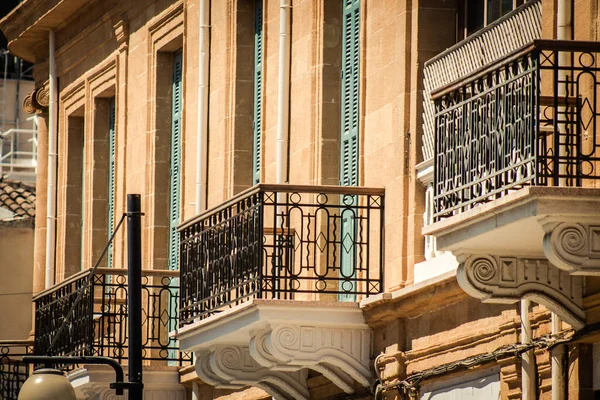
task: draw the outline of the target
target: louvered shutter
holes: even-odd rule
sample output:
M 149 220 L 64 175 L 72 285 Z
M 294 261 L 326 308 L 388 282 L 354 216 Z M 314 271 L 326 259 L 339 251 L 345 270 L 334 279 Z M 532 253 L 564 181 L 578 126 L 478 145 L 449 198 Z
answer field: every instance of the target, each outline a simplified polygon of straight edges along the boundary
M 359 72 L 360 50 L 360 0 L 343 0 L 342 31 L 342 43 L 341 116 L 342 120 L 340 158 L 340 186 L 358 186 L 359 138 Z M 338 300 L 343 301 L 356 301 L 356 295 L 352 293 L 356 290 L 355 276 L 356 252 L 355 238 L 357 238 L 358 223 L 356 218 L 357 208 L 357 199 L 353 196 L 343 196 L 340 202 L 348 207 L 342 207 L 341 214 L 342 222 L 340 251 L 341 255 L 339 290 Z
M 108 167 L 108 203 L 107 207 L 108 231 L 108 237 L 111 236 L 114 228 L 115 206 L 115 164 L 116 142 L 115 121 L 116 117 L 115 106 L 115 99 L 114 97 L 110 99 L 109 110 L 108 145 L 109 156 L 108 158 L 109 162 Z M 109 268 L 113 266 L 113 245 L 112 242 L 109 246 L 107 254 L 107 264 Z
M 181 161 L 182 97 L 182 53 L 179 51 L 174 54 L 173 63 L 172 92 L 172 121 L 171 144 L 170 177 L 170 195 L 169 208 L 170 228 L 168 258 L 168 266 L 170 270 L 174 270 L 178 269 L 178 242 L 177 225 L 179 224 L 180 206 L 181 166 Z
M 254 35 L 254 98 L 253 121 L 253 150 L 252 157 L 253 163 L 252 167 L 253 175 L 253 184 L 260 183 L 261 148 L 262 110 L 262 70 L 263 48 L 263 32 L 262 28 L 263 22 L 263 0 L 255 0 Z
M 342 113 L 340 182 L 342 186 L 358 186 L 358 172 L 359 140 L 358 136 L 359 126 L 359 79 L 360 43 L 360 0 L 344 0 L 343 14 L 342 61 L 342 78 L 341 82 L 342 94 Z

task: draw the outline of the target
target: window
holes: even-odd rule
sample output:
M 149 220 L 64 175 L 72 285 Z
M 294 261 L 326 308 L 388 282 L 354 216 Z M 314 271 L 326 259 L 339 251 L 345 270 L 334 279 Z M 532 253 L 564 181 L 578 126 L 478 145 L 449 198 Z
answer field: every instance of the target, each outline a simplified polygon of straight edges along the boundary
M 463 39 L 495 21 L 524 3 L 524 0 L 459 0 L 459 18 L 458 41 Z
M 252 169 L 253 172 L 252 181 L 254 185 L 260 182 L 261 150 L 262 108 L 262 69 L 263 47 L 263 0 L 255 0 L 254 13 L 254 74 L 253 119 L 253 138 Z
M 340 186 L 358 186 L 359 180 L 359 92 L 360 38 L 360 0 L 343 0 L 342 19 L 342 68 L 341 91 L 341 111 Z M 341 301 L 355 301 L 356 295 L 342 293 L 346 291 L 354 291 L 356 284 L 353 279 L 355 271 L 356 253 L 355 246 L 342 246 L 340 247 L 341 255 L 340 276 L 339 287 L 340 293 L 337 298 Z M 347 208 L 341 212 L 342 224 L 341 239 L 347 243 L 353 243 L 356 236 L 357 225 L 355 219 L 355 209 Z
M 108 237 L 109 239 L 114 229 L 115 207 L 115 149 L 116 145 L 115 128 L 115 121 L 116 117 L 115 108 L 115 98 L 113 97 L 109 100 L 108 123 L 108 161 L 107 206 L 107 215 Z M 113 245 L 112 242 L 109 246 L 107 254 L 107 267 L 113 267 Z
M 182 108 L 182 72 L 183 66 L 182 53 L 179 49 L 173 56 L 172 79 L 171 135 L 170 179 L 169 192 L 170 193 L 169 208 L 169 216 L 170 220 L 169 231 L 168 266 L 170 270 L 178 270 L 178 241 L 177 226 L 179 224 L 180 212 L 181 170 L 181 152 Z

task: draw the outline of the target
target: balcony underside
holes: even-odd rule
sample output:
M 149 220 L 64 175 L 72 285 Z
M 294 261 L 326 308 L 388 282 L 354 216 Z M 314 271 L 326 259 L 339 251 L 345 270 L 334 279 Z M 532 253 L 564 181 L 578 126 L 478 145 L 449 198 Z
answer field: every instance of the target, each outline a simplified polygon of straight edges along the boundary
M 426 227 L 422 233 L 437 237 L 438 250 L 451 251 L 459 260 L 458 280 L 464 290 L 473 296 L 489 302 L 514 302 L 522 298 L 532 298 L 557 313 L 566 321 L 577 328 L 583 327 L 585 316 L 582 306 L 583 280 L 581 275 L 600 275 L 600 189 L 552 187 L 526 187 L 494 201 L 479 206 Z
M 181 328 L 172 334 L 179 340 L 181 348 L 196 353 L 195 369 L 202 380 L 219 388 L 237 389 L 249 385 L 259 387 L 277 399 L 309 399 L 309 394 L 306 382 L 308 368 L 321 373 L 346 393 L 353 393 L 357 384 L 369 388 L 373 378 L 370 371 L 370 330 L 357 303 L 254 299 Z

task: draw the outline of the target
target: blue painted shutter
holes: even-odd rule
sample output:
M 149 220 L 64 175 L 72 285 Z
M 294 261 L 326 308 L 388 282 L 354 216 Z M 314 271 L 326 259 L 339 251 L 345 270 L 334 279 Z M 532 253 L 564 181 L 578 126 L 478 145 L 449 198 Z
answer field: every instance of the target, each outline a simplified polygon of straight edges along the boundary
M 109 151 L 108 178 L 108 203 L 107 207 L 108 231 L 108 237 L 111 236 L 114 228 L 115 206 L 115 156 L 116 152 L 115 121 L 116 117 L 115 110 L 115 99 L 114 97 L 110 99 L 109 110 L 108 151 Z M 109 246 L 107 256 L 107 267 L 113 267 L 113 245 L 112 242 Z
M 168 266 L 170 270 L 174 270 L 178 269 L 178 242 L 177 225 L 179 224 L 180 208 L 181 165 L 182 96 L 182 53 L 179 51 L 174 54 L 173 63 L 172 90 L 172 121 L 171 144 L 170 177 L 170 196 L 169 209 L 170 227 L 168 258 Z
M 340 186 L 358 186 L 359 138 L 359 75 L 360 53 L 360 0 L 343 0 L 342 31 L 342 45 L 341 116 L 342 120 L 340 166 Z M 355 275 L 356 252 L 355 239 L 357 235 L 356 204 L 358 200 L 354 197 L 342 199 L 341 204 L 345 204 L 349 207 L 342 208 L 341 213 L 342 222 L 340 279 L 339 286 L 340 293 L 337 298 L 342 301 L 355 301 L 357 296 L 349 292 L 356 291 L 356 284 L 353 279 Z
M 255 0 L 254 31 L 254 94 L 253 125 L 253 150 L 252 157 L 253 163 L 252 167 L 253 175 L 253 185 L 260 182 L 261 141 L 262 117 L 262 70 L 263 48 L 263 32 L 262 28 L 263 22 L 263 0 Z

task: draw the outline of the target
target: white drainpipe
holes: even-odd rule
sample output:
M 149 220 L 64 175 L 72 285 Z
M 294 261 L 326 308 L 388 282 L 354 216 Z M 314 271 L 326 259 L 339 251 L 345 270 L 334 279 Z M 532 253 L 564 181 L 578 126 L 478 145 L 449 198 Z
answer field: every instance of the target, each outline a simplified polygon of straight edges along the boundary
M 290 76 L 290 56 L 291 34 L 291 0 L 280 0 L 280 30 L 279 53 L 278 100 L 278 113 L 276 159 L 276 184 L 284 184 L 288 178 L 288 149 L 289 127 Z
M 565 396 L 565 386 L 564 355 L 565 345 L 560 345 L 552 350 L 551 359 L 552 400 L 564 400 Z M 558 0 L 557 9 L 557 39 L 562 40 L 573 40 L 572 23 L 572 0 Z M 561 328 L 561 321 L 557 315 L 552 312 L 552 334 L 560 332 Z M 568 66 L 570 62 L 569 52 L 559 52 L 559 65 L 564 66 Z M 558 79 L 564 81 L 569 72 L 560 70 Z M 566 88 L 563 86 L 559 86 L 559 91 L 558 96 L 566 96 Z M 564 156 L 564 149 L 560 148 L 560 155 Z M 565 173 L 564 166 L 561 169 L 561 174 Z
M 207 154 L 208 150 L 207 146 L 208 132 L 208 98 L 210 47 L 209 39 L 210 35 L 209 28 L 210 0 L 200 0 L 199 42 L 198 95 L 198 115 L 197 138 L 196 167 L 195 213 L 198 214 L 206 209 L 207 175 Z
M 56 167 L 57 145 L 57 87 L 55 57 L 55 33 L 49 30 L 49 109 L 48 138 L 48 162 L 47 195 L 46 259 L 45 278 L 45 288 L 48 289 L 54 284 L 55 264 L 55 248 L 56 236 L 55 232 L 56 216 Z
M 536 395 L 535 362 L 535 355 L 533 349 L 522 354 L 522 400 L 536 400 Z M 530 344 L 532 341 L 532 332 L 531 323 L 529 319 L 529 312 L 531 301 L 522 298 L 520 302 L 521 328 L 521 343 L 526 344 Z

